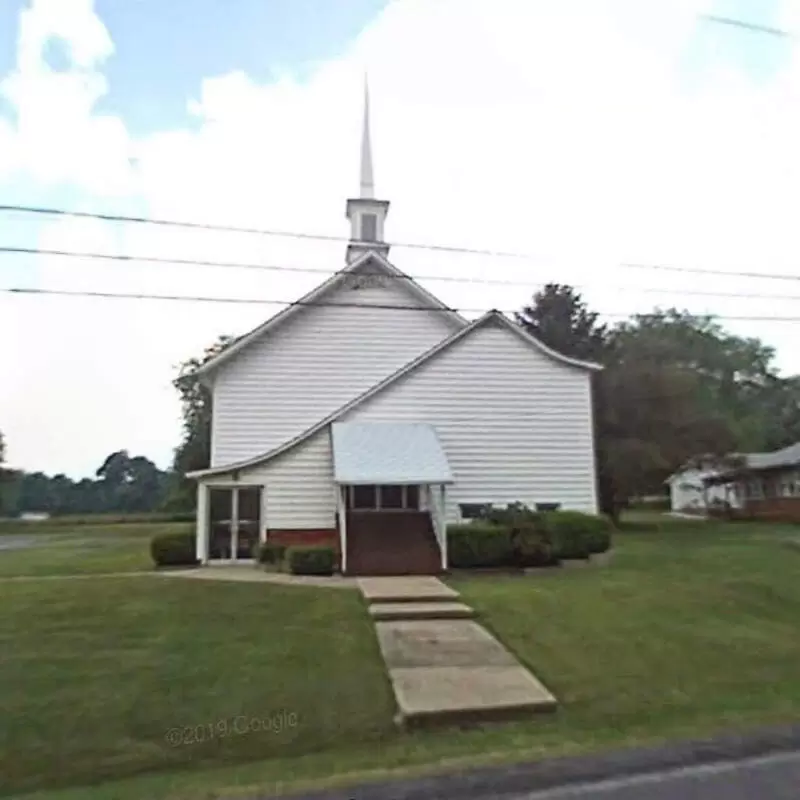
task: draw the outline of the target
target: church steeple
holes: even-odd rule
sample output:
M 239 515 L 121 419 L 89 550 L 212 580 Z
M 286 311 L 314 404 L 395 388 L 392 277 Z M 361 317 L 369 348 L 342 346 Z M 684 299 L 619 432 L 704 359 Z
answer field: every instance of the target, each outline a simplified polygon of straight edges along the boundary
M 352 198 L 347 201 L 346 215 L 351 224 L 351 233 L 347 251 L 347 260 L 349 264 L 368 251 L 375 251 L 384 256 L 388 255 L 389 245 L 383 241 L 384 222 L 388 213 L 389 201 L 375 200 L 370 125 L 369 90 L 365 76 L 364 95 L 364 111 L 360 159 L 360 192 L 358 198 Z
M 374 182 L 371 145 L 370 130 L 369 107 L 369 90 L 367 82 L 365 77 L 364 94 L 364 110 L 361 149 L 360 178 L 360 198 L 374 198 Z

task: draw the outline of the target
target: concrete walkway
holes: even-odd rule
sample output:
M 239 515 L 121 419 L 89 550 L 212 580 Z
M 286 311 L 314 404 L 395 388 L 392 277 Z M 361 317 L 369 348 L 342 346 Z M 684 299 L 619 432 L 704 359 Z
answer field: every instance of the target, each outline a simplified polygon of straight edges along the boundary
M 237 566 L 207 566 L 194 569 L 172 570 L 160 570 L 157 574 L 163 576 L 202 580 L 267 583 L 287 585 L 356 589 L 357 585 L 355 579 L 338 575 L 326 576 L 302 576 L 279 572 L 271 572 L 249 564 Z
M 470 617 L 475 613 L 458 599 L 458 593 L 434 577 L 360 578 L 358 584 L 376 621 L 377 637 L 393 688 L 399 710 L 397 722 L 405 726 L 425 724 L 507 719 L 555 709 L 557 702 L 551 693 L 494 637 Z

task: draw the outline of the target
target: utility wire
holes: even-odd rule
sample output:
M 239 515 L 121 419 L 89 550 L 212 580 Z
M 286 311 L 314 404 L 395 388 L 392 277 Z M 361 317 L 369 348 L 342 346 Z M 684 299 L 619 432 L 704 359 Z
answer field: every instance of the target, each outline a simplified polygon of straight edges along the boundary
M 343 236 L 227 225 L 143 217 L 107 214 L 95 212 L 86 212 L 40 207 L 9 205 L 0 205 L 0 212 L 16 212 L 50 216 L 93 219 L 107 221 L 225 232 L 251 234 L 266 236 L 336 242 L 350 242 L 350 237 Z M 395 242 L 391 246 L 403 248 L 473 254 L 494 257 L 529 259 L 534 257 L 529 255 L 488 249 L 476 249 L 456 246 Z
M 337 242 L 349 242 L 350 237 L 308 233 L 281 231 L 251 227 L 244 227 L 143 217 L 117 215 L 18 205 L 0 205 L 0 212 L 15 212 L 42 215 L 92 219 L 108 221 L 215 231 Z M 800 280 L 800 276 L 783 273 L 765 273 L 745 271 L 723 270 L 662 264 L 634 263 L 619 263 L 620 268 L 647 269 L 719 276 L 795 281 Z M 444 245 L 396 242 L 387 244 L 394 247 L 477 255 L 495 258 L 508 258 L 530 261 L 541 261 L 546 259 L 527 253 L 490 250 Z
M 751 32 L 760 33 L 765 33 L 776 36 L 786 38 L 794 38 L 790 32 L 779 28 L 752 23 L 747 22 L 739 19 L 715 15 L 703 14 L 702 18 L 709 22 L 737 27 Z
M 1 288 L 0 292 L 19 294 L 116 299 L 177 301 L 251 305 L 278 305 L 286 307 L 302 306 L 309 307 L 365 308 L 383 310 L 396 310 L 435 313 L 444 313 L 448 312 L 486 314 L 486 308 L 434 308 L 422 306 L 314 301 L 292 301 L 258 298 L 243 298 L 173 295 L 142 293 L 125 293 L 77 290 L 62 290 L 26 287 L 19 288 Z M 686 312 L 695 317 L 709 316 L 716 319 L 735 321 L 790 322 L 800 322 L 800 317 L 746 316 L 733 316 L 709 314 L 696 312 Z M 661 316 L 660 312 L 642 313 L 598 312 L 600 316 L 620 318 L 649 317 Z M 504 310 L 503 314 L 513 316 L 520 310 Z
M 285 265 L 261 264 L 246 262 L 205 260 L 152 256 L 102 253 L 83 251 L 68 251 L 53 249 L 0 246 L 0 254 L 34 255 L 134 263 L 146 263 L 269 271 L 274 271 L 299 274 L 306 273 L 323 274 L 330 277 L 341 272 L 319 267 L 296 267 Z M 712 297 L 773 299 L 778 300 L 800 300 L 800 295 L 795 295 L 743 292 L 710 291 L 680 288 L 654 287 L 627 287 L 569 283 L 573 288 L 581 290 L 606 289 L 661 294 L 675 294 Z M 413 281 L 426 280 L 453 283 L 471 283 L 481 285 L 493 285 L 538 288 L 544 287 L 545 282 L 525 281 L 521 280 L 434 275 L 389 275 L 364 271 L 362 275 L 376 275 L 396 280 Z M 792 278 L 800 281 L 800 275 Z

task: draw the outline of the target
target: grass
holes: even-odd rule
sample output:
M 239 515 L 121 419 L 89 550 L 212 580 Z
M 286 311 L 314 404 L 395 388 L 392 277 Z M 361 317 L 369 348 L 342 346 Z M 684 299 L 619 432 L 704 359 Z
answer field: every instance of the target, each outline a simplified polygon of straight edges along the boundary
M 661 521 L 653 515 L 636 517 L 638 530 L 621 533 L 609 568 L 559 571 L 542 577 L 476 577 L 452 581 L 482 619 L 558 696 L 563 706 L 556 715 L 501 726 L 400 735 L 391 728 L 392 702 L 370 625 L 356 593 L 279 586 L 210 584 L 159 577 L 0 584 L 0 600 L 9 613 L 0 617 L 0 650 L 7 656 L 0 681 L 0 707 L 8 710 L 9 746 L 0 746 L 0 785 L 6 792 L 74 785 L 148 773 L 103 785 L 37 793 L 29 800 L 131 800 L 143 797 L 174 800 L 265 794 L 293 787 L 325 785 L 382 774 L 511 761 L 712 734 L 718 730 L 797 720 L 800 710 L 798 619 L 800 615 L 800 552 L 783 546 L 786 539 L 798 540 L 799 527 Z M 215 737 L 210 742 L 170 747 L 163 740 L 169 728 L 230 721 L 240 714 L 260 716 L 281 712 L 296 714 L 296 723 L 277 734 L 252 733 Z
M 0 650 L 4 655 L 0 680 L 0 704 L 7 738 L 0 748 L 0 792 L 6 793 L 97 781 L 150 770 L 218 765 L 311 752 L 334 747 L 341 741 L 378 743 L 391 735 L 391 696 L 368 619 L 356 592 L 230 583 L 217 584 L 156 576 L 135 579 L 104 578 L 88 581 L 37 581 L 0 584 Z
M 21 527 L 0 535 L 0 548 L 4 539 L 21 537 L 29 540 L 32 546 L 21 549 L 0 549 L 0 580 L 4 577 L 27 576 L 42 576 L 139 571 L 152 569 L 153 565 L 149 552 L 150 538 L 156 534 L 189 531 L 193 527 L 186 523 L 82 525 L 75 529 L 64 528 L 54 529 L 39 523 L 27 523 Z

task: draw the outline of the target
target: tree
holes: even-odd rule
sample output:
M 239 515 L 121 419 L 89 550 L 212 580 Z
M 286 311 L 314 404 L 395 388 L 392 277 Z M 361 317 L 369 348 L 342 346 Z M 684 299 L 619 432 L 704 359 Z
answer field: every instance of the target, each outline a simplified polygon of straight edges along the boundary
M 517 322 L 537 339 L 561 354 L 582 360 L 595 361 L 602 359 L 606 345 L 607 327 L 600 323 L 598 314 L 589 310 L 579 294 L 571 286 L 550 283 L 534 295 L 532 302 L 516 315 Z
M 180 445 L 176 448 L 173 463 L 170 489 L 166 503 L 167 507 L 174 510 L 190 510 L 195 507 L 196 497 L 193 483 L 185 478 L 185 473 L 209 467 L 210 461 L 211 423 L 211 393 L 196 376 L 196 370 L 223 351 L 235 341 L 234 337 L 220 336 L 216 342 L 206 349 L 201 357 L 189 359 L 180 366 L 178 377 L 172 382 L 180 394 L 183 422 L 183 436 Z
M 4 466 L 5 462 L 6 452 L 5 441 L 2 432 L 0 432 L 0 517 L 11 515 L 15 513 L 18 500 L 19 490 L 19 473 Z
M 110 454 L 96 472 L 96 480 L 87 477 L 76 482 L 62 473 L 51 477 L 41 472 L 31 473 L 19 473 L 17 484 L 18 492 L 14 504 L 14 511 L 44 511 L 53 514 L 88 514 L 106 512 L 118 513 L 154 511 L 162 505 L 167 485 L 167 474 L 157 468 L 153 462 L 142 456 L 131 457 L 125 449 Z
M 601 497 L 603 510 L 616 518 L 631 497 L 658 492 L 667 476 L 701 454 L 711 461 L 715 459 L 721 464 L 737 446 L 735 431 L 724 414 L 706 406 L 703 401 L 705 377 L 682 366 L 652 358 L 634 337 L 610 343 L 606 368 L 597 381 L 597 408 L 601 410 L 597 420 L 598 459 L 603 477 Z
M 116 510 L 130 512 L 139 512 L 154 509 L 162 503 L 164 486 L 162 475 L 153 462 L 142 456 L 130 457 L 126 449 L 110 454 L 96 472 L 96 476 L 100 479 L 100 492 L 105 510 Z
M 771 377 L 756 395 L 754 401 L 758 406 L 764 421 L 762 427 L 762 449 L 769 451 L 782 448 L 800 441 L 800 375 L 787 378 Z
M 779 380 L 773 366 L 774 350 L 757 339 L 738 337 L 727 332 L 709 315 L 693 315 L 673 308 L 651 314 L 635 316 L 615 329 L 614 336 L 619 346 L 634 345 L 641 358 L 672 364 L 675 368 L 691 372 L 703 379 L 696 384 L 696 398 L 709 414 L 723 414 L 734 432 L 738 447 L 745 452 L 768 448 L 768 433 L 771 423 L 765 408 L 765 396 Z
M 611 330 L 600 324 L 596 313 L 590 311 L 579 294 L 570 287 L 551 283 L 517 317 L 519 324 L 557 352 L 579 358 L 600 361 L 606 368 L 593 377 L 593 392 L 598 482 L 601 510 L 615 518 L 631 496 L 657 491 L 669 474 L 700 453 L 722 458 L 737 444 L 730 414 L 720 413 L 721 387 L 735 377 L 756 382 L 769 360 L 770 352 L 749 341 L 728 342 L 749 354 L 750 362 L 741 353 L 732 377 L 729 363 L 719 363 L 719 348 L 712 347 L 722 332 L 706 317 L 695 324 L 694 318 L 674 312 L 640 316 Z

